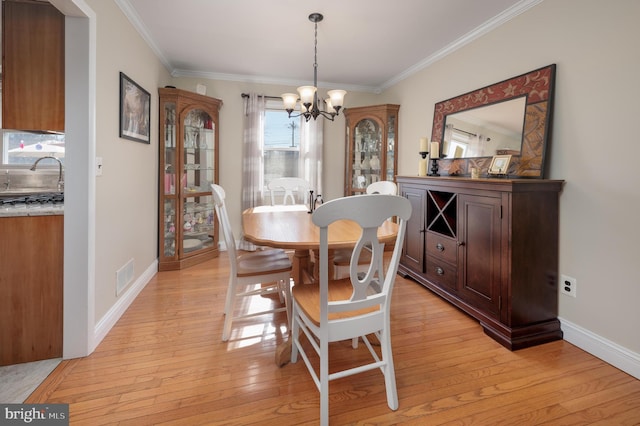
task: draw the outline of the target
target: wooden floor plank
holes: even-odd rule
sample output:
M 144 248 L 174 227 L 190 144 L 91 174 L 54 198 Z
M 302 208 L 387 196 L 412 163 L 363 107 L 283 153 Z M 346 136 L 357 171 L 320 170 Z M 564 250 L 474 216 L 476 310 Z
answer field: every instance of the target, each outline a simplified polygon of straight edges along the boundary
M 63 362 L 29 398 L 28 403 L 69 403 L 71 425 L 194 425 L 223 423 L 229 425 L 316 425 L 319 417 L 319 395 L 302 361 L 279 368 L 274 361 L 276 347 L 287 338 L 285 314 L 256 318 L 235 325 L 230 342 L 221 342 L 225 293 L 229 268 L 225 252 L 220 257 L 182 271 L 158 272 L 90 357 Z M 416 283 L 398 276 L 392 302 L 392 339 L 400 408 L 394 412 L 387 408 L 383 376 L 376 370 L 330 383 L 330 411 L 332 424 L 421 425 L 575 424 L 640 425 L 640 381 L 562 340 L 513 352 L 493 341 L 474 320 Z M 331 351 L 353 361 L 362 356 L 360 352 L 339 341 Z M 263 297 L 258 306 L 277 304 L 276 300 Z

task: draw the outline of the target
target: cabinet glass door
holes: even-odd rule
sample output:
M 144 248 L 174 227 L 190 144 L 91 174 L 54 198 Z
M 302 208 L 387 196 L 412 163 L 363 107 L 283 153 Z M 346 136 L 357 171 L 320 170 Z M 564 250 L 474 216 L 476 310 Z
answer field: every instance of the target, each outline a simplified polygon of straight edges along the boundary
M 395 154 L 396 146 L 395 148 L 396 140 L 395 130 L 396 126 L 396 115 L 390 115 L 388 121 L 388 127 L 387 142 L 386 151 L 387 149 L 386 158 L 386 180 L 393 181 L 396 173 L 395 166 Z
M 381 162 L 381 152 L 382 130 L 379 124 L 375 121 L 371 119 L 363 119 L 355 126 L 355 130 L 352 141 L 353 145 L 353 158 L 351 158 L 353 166 L 352 187 L 364 190 L 369 184 L 381 180 L 380 174 Z
M 214 221 L 213 199 L 210 193 L 215 173 L 214 166 L 215 134 L 214 123 L 211 117 L 207 112 L 200 109 L 192 109 L 184 117 L 183 172 L 181 183 L 183 190 L 183 212 L 182 237 L 183 253 L 187 254 L 205 248 L 211 247 L 213 243 Z
M 164 177 L 162 180 L 162 190 L 165 195 L 164 199 L 162 223 L 163 239 L 164 237 L 162 255 L 165 257 L 172 257 L 176 256 L 176 242 L 177 238 L 176 229 L 176 200 L 175 196 L 176 192 L 176 178 L 178 170 L 176 143 L 176 106 L 175 102 L 166 102 L 164 105 L 164 156 L 162 163 L 164 168 Z

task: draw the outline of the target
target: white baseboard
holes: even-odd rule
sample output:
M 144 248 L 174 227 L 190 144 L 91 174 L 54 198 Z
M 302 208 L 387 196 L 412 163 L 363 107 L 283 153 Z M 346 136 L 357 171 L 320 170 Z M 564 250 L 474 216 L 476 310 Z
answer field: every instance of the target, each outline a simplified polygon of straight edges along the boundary
M 100 342 L 105 338 L 108 333 L 128 308 L 142 290 L 155 275 L 158 269 L 158 263 L 156 259 L 141 275 L 138 279 L 126 288 L 126 290 L 112 307 L 98 322 L 94 328 L 93 344 L 90 351 L 93 352 Z
M 578 347 L 636 378 L 640 380 L 640 354 L 631 351 L 619 345 L 593 333 L 563 318 L 559 318 L 564 336 L 564 340 Z

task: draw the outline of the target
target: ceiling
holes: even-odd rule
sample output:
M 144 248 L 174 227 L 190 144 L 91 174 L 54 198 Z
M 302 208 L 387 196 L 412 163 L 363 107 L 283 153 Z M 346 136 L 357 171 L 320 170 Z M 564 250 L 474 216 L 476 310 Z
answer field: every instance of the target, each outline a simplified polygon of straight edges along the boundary
M 317 57 L 318 69 L 318 86 L 377 93 L 436 61 L 451 52 L 541 2 L 539 0 L 324 0 L 115 0 L 119 6 L 173 75 L 298 86 L 313 83 L 314 24 L 308 20 L 309 13 L 318 12 L 324 15 L 324 20 L 318 23 Z

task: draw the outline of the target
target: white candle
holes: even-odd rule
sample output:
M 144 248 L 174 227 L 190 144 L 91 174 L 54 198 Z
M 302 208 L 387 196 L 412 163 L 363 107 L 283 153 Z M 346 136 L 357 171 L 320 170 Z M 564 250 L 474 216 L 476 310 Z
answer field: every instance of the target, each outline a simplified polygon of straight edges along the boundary
M 431 146 L 430 157 L 433 158 L 438 158 L 440 157 L 439 150 L 439 143 L 437 142 L 431 142 Z
M 425 159 L 419 159 L 419 169 L 418 176 L 426 176 L 427 172 L 427 160 Z
M 421 137 L 420 140 L 420 147 L 419 152 L 427 152 L 428 150 L 428 138 L 424 137 Z

